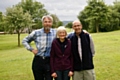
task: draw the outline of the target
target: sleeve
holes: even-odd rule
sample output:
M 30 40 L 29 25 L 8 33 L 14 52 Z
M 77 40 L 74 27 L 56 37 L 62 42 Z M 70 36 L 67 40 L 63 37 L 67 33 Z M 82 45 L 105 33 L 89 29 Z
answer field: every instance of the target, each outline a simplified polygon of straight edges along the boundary
M 90 41 L 90 47 L 93 57 L 95 54 L 95 52 L 94 43 L 92 39 L 91 35 L 89 35 Z
M 35 33 L 35 31 L 33 31 L 33 32 L 28 35 L 28 36 L 23 39 L 22 43 L 27 50 L 32 51 L 33 49 L 30 44 L 34 39 Z
M 54 40 L 52 43 L 50 54 L 50 61 L 51 73 L 54 73 L 55 72 L 54 67 L 54 54 L 55 56 L 54 49 L 55 49 L 54 46 Z
M 70 45 L 71 49 L 70 47 L 71 52 L 70 50 L 71 54 L 71 70 L 73 73 L 73 59 L 72 48 L 71 42 L 70 40 Z

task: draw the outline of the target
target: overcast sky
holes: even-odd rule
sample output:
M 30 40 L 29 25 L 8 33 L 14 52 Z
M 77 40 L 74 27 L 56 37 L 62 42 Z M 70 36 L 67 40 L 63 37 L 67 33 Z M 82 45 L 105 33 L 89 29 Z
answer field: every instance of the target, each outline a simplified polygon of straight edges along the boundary
M 72 21 L 78 18 L 77 17 L 77 16 L 81 10 L 85 9 L 83 8 L 87 5 L 87 1 L 86 3 L 87 0 L 63 0 L 65 1 L 57 0 L 37 0 L 35 1 L 40 1 L 41 3 L 45 5 L 45 7 L 43 8 L 47 9 L 48 12 L 54 14 L 56 14 L 61 21 L 68 20 L 66 21 L 71 21 L 72 19 Z M 22 1 L 20 0 L 0 0 L 0 11 L 5 12 L 7 7 L 12 7 L 12 5 L 14 5 L 18 4 L 18 2 Z M 104 0 L 106 4 L 110 5 L 111 4 L 116 0 Z

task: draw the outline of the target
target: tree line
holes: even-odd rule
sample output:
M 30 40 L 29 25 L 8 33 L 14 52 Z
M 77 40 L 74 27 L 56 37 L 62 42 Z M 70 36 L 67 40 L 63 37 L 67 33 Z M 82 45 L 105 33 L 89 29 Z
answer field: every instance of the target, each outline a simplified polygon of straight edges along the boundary
M 114 1 L 113 4 L 114 5 L 106 5 L 104 1 L 105 0 L 87 0 L 88 5 L 86 6 L 85 7 L 82 11 L 80 11 L 77 17 L 78 17 L 78 18 L 82 23 L 84 29 L 90 32 L 106 32 L 110 31 L 119 30 L 120 28 L 120 0 L 119 1 L 117 0 Z M 70 23 L 66 25 L 68 26 L 66 27 L 70 27 L 72 24 L 72 23 Z
M 20 0 L 22 1 L 17 4 L 7 8 L 5 13 L 4 15 L 1 11 L 0 14 L 0 31 L 5 31 L 3 32 L 14 34 L 12 33 L 17 33 L 18 35 L 18 46 L 20 46 L 20 35 L 26 28 L 27 33 L 29 33 L 34 29 L 38 29 L 42 27 L 42 24 L 41 20 L 42 16 L 49 14 L 53 17 L 53 25 L 52 27 L 54 28 L 58 26 L 62 25 L 62 23 L 55 14 L 51 14 L 44 8 L 44 4 L 43 4 L 40 2 L 33 0 Z
M 38 29 L 42 27 L 42 23 L 41 20 L 42 16 L 46 15 L 47 14 L 51 15 L 53 18 L 53 28 L 57 28 L 59 26 L 63 25 L 63 22 L 59 20 L 59 19 L 55 14 L 51 14 L 44 8 L 44 4 L 43 4 L 40 2 L 33 0 L 20 0 L 22 1 L 15 5 L 14 5 L 11 7 L 6 8 L 6 11 L 4 15 L 1 10 L 0 15 L 0 31 L 2 31 L 13 34 L 13 33 L 17 33 L 18 35 L 18 46 L 20 46 L 20 36 L 21 32 L 22 32 L 26 29 L 27 29 L 27 33 L 29 33 L 34 29 Z M 78 16 L 77 16 L 80 21 L 82 22 L 83 28 L 84 29 L 90 32 L 104 32 L 116 30 L 120 29 L 120 1 L 116 0 L 113 3 L 113 5 L 106 5 L 104 1 L 105 0 L 87 0 L 87 6 L 85 6 L 83 10 L 79 12 Z M 66 25 L 65 25 L 66 27 L 71 28 L 72 26 L 72 22 L 70 22 Z

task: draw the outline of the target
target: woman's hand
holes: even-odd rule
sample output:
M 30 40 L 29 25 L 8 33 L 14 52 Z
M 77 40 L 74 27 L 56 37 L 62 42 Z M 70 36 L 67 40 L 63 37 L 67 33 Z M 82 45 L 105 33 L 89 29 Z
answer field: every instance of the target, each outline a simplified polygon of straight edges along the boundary
M 57 75 L 54 71 L 54 74 L 53 72 L 51 76 L 54 78 L 58 77 L 57 76 Z

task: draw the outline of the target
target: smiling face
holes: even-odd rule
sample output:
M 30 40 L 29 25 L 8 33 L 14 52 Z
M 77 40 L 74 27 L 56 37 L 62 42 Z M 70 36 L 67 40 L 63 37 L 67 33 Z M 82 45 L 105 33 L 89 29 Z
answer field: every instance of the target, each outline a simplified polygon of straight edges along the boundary
M 43 20 L 43 24 L 45 32 L 47 30 L 51 30 L 50 29 L 52 25 L 52 21 L 49 17 L 45 17 Z
M 81 25 L 80 21 L 76 20 L 78 21 L 74 21 L 73 24 L 73 26 L 72 27 L 76 34 L 79 35 L 81 33 L 82 29 L 82 23 Z
M 61 30 L 59 32 L 58 30 L 58 35 L 59 39 L 65 39 L 66 35 L 67 35 L 66 32 L 67 31 Z
M 64 41 L 65 37 L 66 39 L 67 33 L 67 32 L 65 28 L 61 26 L 61 28 L 60 26 L 57 30 L 57 38 L 61 39 L 60 40 L 60 41 Z

